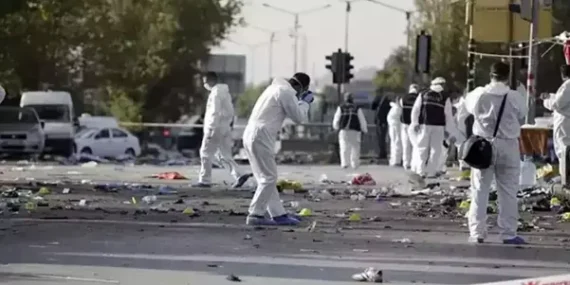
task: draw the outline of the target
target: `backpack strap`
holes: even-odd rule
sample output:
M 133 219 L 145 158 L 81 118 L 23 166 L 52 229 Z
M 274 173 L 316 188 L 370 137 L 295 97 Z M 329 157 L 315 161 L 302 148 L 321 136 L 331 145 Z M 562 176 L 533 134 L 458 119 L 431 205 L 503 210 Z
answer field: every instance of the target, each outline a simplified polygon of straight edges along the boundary
M 502 118 L 505 106 L 508 93 L 506 94 L 505 94 L 499 109 L 498 117 L 497 120 L 493 135 L 493 138 L 495 138 L 498 132 L 500 123 Z

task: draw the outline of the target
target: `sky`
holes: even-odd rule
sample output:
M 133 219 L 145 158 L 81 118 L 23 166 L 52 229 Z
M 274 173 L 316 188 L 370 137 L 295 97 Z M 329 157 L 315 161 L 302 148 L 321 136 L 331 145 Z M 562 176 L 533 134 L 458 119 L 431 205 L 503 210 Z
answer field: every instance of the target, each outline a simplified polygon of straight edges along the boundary
M 236 27 L 221 45 L 212 49 L 212 53 L 245 54 L 247 59 L 246 81 L 258 83 L 269 79 L 269 50 L 270 32 L 277 32 L 273 48 L 273 76 L 291 76 L 294 70 L 293 38 L 289 35 L 294 25 L 294 16 L 263 6 L 264 3 L 289 11 L 293 13 L 311 10 L 331 4 L 330 8 L 299 15 L 300 30 L 298 60 L 298 71 L 304 71 L 316 80 L 327 74 L 325 57 L 340 48 L 344 48 L 346 3 L 342 0 L 248 0 L 242 12 L 247 25 L 243 27 Z M 381 68 L 384 61 L 394 48 L 405 44 L 406 19 L 404 14 L 364 0 L 352 0 L 349 24 L 349 51 L 354 57 L 353 64 L 356 70 L 373 67 Z M 407 10 L 413 10 L 413 0 L 377 0 Z

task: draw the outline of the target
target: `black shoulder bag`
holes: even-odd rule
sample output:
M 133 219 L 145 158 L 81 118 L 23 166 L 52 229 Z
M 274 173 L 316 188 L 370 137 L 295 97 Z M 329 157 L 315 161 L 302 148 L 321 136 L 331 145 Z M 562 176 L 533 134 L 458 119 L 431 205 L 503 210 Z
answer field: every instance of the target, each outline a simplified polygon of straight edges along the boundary
M 460 157 L 465 163 L 473 168 L 479 169 L 483 170 L 488 168 L 492 165 L 494 156 L 492 142 L 482 137 L 476 135 L 472 135 L 461 145 L 460 150 Z M 504 97 L 500 106 L 497 120 L 493 135 L 493 139 L 495 138 L 498 132 L 500 123 L 502 118 L 505 106 L 508 93 L 503 96 Z

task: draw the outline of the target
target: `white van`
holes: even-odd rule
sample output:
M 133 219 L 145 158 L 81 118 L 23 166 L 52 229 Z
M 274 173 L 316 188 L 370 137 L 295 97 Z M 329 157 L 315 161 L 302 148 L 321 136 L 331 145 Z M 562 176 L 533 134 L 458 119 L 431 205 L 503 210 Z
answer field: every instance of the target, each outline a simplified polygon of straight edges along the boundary
M 74 154 L 74 142 L 76 123 L 71 95 L 67 92 L 59 91 L 32 91 L 32 92 L 23 92 L 20 103 L 20 107 L 30 107 L 35 110 L 39 118 L 44 124 L 45 142 L 44 153 L 56 154 L 68 157 Z

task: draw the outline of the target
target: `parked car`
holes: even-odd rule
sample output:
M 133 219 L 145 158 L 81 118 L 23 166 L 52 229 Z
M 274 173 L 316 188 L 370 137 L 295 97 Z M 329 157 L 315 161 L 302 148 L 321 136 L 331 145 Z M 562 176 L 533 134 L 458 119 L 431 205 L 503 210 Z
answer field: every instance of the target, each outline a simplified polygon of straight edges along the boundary
M 0 153 L 7 154 L 25 154 L 38 155 L 43 152 L 45 144 L 44 123 L 40 121 L 37 114 L 34 109 L 30 108 L 8 107 L 3 107 L 0 107 Z
M 114 157 L 116 158 L 125 155 L 135 157 L 141 154 L 141 150 L 140 143 L 138 138 L 126 130 L 121 128 L 115 127 L 117 128 L 86 128 L 77 133 L 75 140 L 79 154 L 85 154 L 103 157 Z

